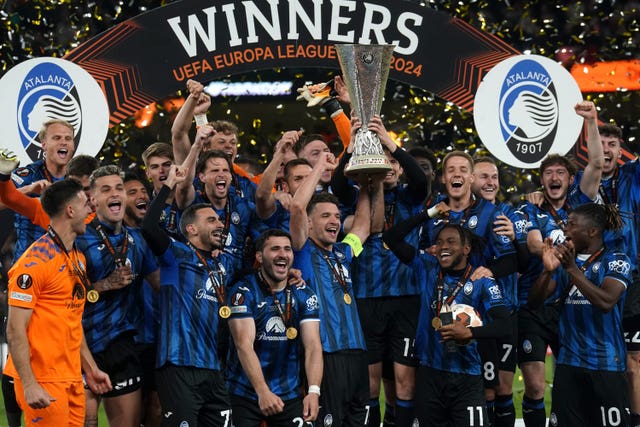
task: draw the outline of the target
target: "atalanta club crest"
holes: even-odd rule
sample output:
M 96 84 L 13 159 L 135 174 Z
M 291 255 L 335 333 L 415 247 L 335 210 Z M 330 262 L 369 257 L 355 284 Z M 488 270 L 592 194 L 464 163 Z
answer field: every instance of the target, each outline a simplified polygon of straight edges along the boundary
M 546 70 L 537 62 L 530 60 L 524 60 L 515 64 L 508 72 L 500 94 L 500 122 L 502 134 L 502 138 L 513 155 L 518 159 L 526 163 L 534 163 L 541 160 L 548 152 L 555 138 L 558 124 L 558 101 L 552 78 Z
M 537 168 L 542 160 L 550 153 L 566 154 L 575 143 L 581 131 L 583 119 L 575 113 L 574 106 L 583 99 L 578 85 L 568 71 L 551 59 L 535 55 L 519 55 L 504 60 L 489 71 L 478 88 L 474 102 L 474 123 L 479 136 L 486 148 L 498 159 L 514 167 L 527 168 Z
M 51 62 L 44 62 L 33 67 L 24 78 L 18 95 L 17 116 L 20 139 L 28 155 L 35 159 L 42 157 L 42 148 L 38 137 L 38 133 L 43 123 L 52 119 L 62 119 L 73 125 L 76 144 L 80 137 L 82 118 L 82 112 L 78 92 L 72 79 L 66 71 L 58 65 Z
M 75 153 L 96 156 L 102 147 L 108 128 L 109 115 L 107 102 L 99 84 L 86 70 L 71 62 L 57 58 L 41 57 L 21 62 L 6 72 L 0 80 L 0 92 L 3 96 L 0 106 L 0 116 L 6 119 L 4 124 L 0 129 L 0 138 L 19 158 L 22 164 L 26 165 L 44 157 L 38 134 L 44 122 L 54 119 L 64 120 L 74 128 Z

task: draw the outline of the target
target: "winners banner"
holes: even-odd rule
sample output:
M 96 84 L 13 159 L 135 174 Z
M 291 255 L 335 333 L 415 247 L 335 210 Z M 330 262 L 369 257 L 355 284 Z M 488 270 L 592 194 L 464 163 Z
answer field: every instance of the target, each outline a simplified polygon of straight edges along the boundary
M 485 73 L 502 60 L 520 53 L 499 39 L 447 14 L 408 1 L 302 0 L 187 0 L 175 2 L 130 19 L 84 43 L 65 56 L 66 60 L 76 63 L 92 75 L 104 91 L 109 107 L 111 125 L 117 124 L 145 106 L 185 87 L 188 78 L 206 82 L 245 72 L 276 67 L 340 69 L 334 45 L 344 43 L 371 44 L 392 44 L 396 46 L 390 68 L 391 79 L 425 89 L 467 110 L 472 110 L 475 91 Z

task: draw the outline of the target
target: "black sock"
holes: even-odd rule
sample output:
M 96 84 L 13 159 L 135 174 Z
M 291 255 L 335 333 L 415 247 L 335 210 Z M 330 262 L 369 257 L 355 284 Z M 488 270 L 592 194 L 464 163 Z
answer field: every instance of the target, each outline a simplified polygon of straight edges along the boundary
M 395 414 L 395 408 L 394 406 L 389 404 L 390 403 L 385 403 L 385 413 L 383 423 L 383 427 L 395 427 L 395 419 L 396 421 Z
M 371 399 L 369 403 L 370 408 L 369 413 L 368 426 L 373 427 L 380 427 L 381 417 L 379 399 Z
M 495 416 L 494 421 L 492 425 L 495 427 L 513 427 L 515 423 L 515 410 L 513 402 L 513 394 L 507 395 L 497 395 L 495 401 Z
M 630 414 L 630 422 L 629 426 L 632 427 L 640 427 L 640 414 L 632 412 Z
M 544 398 L 536 400 L 535 399 L 531 399 L 524 395 L 522 402 L 522 409 L 523 419 L 525 423 L 526 427 L 545 427 L 546 421 L 546 414 L 544 402 Z
M 486 399 L 485 404 L 487 411 L 489 422 L 489 426 L 493 426 L 494 425 L 495 411 L 495 400 L 487 400 Z
M 411 427 L 413 423 L 414 405 L 414 400 L 403 400 L 396 397 L 396 406 L 395 417 L 396 427 Z

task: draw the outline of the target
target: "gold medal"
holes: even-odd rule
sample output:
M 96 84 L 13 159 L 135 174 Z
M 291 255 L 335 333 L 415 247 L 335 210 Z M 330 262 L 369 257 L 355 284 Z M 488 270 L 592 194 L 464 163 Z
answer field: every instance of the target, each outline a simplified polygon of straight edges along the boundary
M 219 308 L 219 316 L 224 319 L 226 319 L 230 317 L 231 311 L 229 307 L 225 305 Z
M 296 328 L 294 327 L 290 327 L 286 329 L 286 335 L 289 340 L 292 340 L 296 338 L 298 334 L 298 332 Z
M 349 294 L 347 293 L 345 293 L 343 297 L 344 301 L 347 305 L 350 305 L 352 301 L 352 300 Z
M 440 318 L 438 317 L 434 317 L 431 322 L 432 325 L 435 330 L 437 330 L 441 328 L 442 326 L 442 322 Z
M 90 303 L 94 303 L 98 301 L 99 297 L 99 293 L 94 289 L 92 289 L 87 292 L 87 296 L 86 298 Z

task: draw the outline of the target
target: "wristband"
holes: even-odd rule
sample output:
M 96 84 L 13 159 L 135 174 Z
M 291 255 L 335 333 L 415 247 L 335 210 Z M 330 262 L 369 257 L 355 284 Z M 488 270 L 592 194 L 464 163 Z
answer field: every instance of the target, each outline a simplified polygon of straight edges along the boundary
M 199 127 L 208 124 L 207 114 L 198 114 L 194 116 L 196 127 Z
M 439 210 L 436 205 L 427 210 L 427 214 L 429 218 L 433 218 L 439 215 Z
M 310 385 L 308 389 L 308 394 L 317 394 L 319 397 L 320 395 L 320 386 L 316 385 Z

